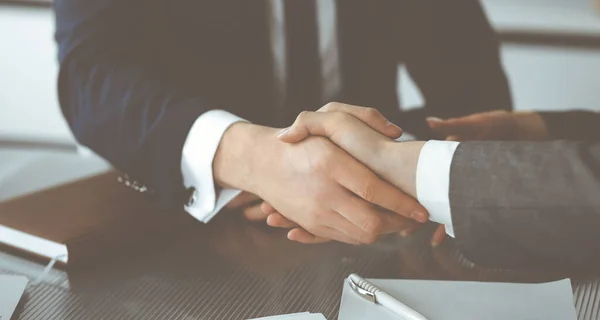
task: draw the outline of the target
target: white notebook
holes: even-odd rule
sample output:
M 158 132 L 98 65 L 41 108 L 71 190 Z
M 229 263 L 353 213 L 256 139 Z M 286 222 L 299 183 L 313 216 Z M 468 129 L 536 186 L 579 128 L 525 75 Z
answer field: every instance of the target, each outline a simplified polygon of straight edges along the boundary
M 24 276 L 4 275 L 0 275 L 0 320 L 10 320 L 21 298 L 28 283 L 28 279 Z
M 577 319 L 570 280 L 566 279 L 553 282 L 537 284 L 496 283 L 449 281 L 405 280 L 367 279 L 372 283 L 431 320 L 504 320 L 508 319 L 531 320 L 573 320 Z M 380 305 L 373 304 L 357 295 L 345 281 L 339 315 L 339 320 L 388 319 L 400 319 L 400 317 Z
M 269 316 L 269 317 L 250 319 L 253 320 L 326 320 L 326 319 L 322 314 L 318 313 L 302 312 L 304 313 L 299 313 L 283 315 Z

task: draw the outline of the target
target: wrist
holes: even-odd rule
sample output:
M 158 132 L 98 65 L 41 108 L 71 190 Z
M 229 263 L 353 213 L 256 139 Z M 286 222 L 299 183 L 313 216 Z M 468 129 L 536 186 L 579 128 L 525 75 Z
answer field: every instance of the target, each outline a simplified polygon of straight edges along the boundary
M 416 198 L 416 172 L 420 153 L 426 141 L 415 141 L 403 142 L 389 141 L 384 144 L 381 155 L 378 157 L 381 161 L 379 167 L 375 169 L 378 174 L 410 196 Z
M 256 182 L 256 169 L 262 160 L 260 152 L 265 136 L 270 135 L 275 137 L 277 130 L 249 123 L 239 122 L 230 126 L 224 134 L 220 142 L 213 161 L 213 175 L 217 184 L 223 187 L 238 189 L 253 192 Z

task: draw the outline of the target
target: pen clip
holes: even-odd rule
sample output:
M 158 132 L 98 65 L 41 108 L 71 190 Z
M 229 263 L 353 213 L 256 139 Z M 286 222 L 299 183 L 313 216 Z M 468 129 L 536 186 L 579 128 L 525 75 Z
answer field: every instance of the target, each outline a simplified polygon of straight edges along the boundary
M 348 282 L 351 288 L 360 296 L 369 301 L 373 303 L 377 303 L 376 302 L 375 294 L 362 288 L 350 277 L 349 276 L 348 281 Z

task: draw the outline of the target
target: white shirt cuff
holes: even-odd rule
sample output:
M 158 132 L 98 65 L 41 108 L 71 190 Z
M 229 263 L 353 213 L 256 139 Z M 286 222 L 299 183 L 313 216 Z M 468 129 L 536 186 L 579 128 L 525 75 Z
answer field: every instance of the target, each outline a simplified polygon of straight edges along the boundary
M 192 200 L 185 206 L 185 210 L 195 218 L 205 223 L 211 220 L 221 209 L 242 191 L 231 189 L 221 189 L 217 198 L 212 168 L 213 160 L 222 137 L 225 132 L 232 124 L 245 120 L 223 110 L 211 110 L 200 115 L 192 126 L 184 144 L 182 154 L 181 168 L 185 187 L 194 189 L 194 193 L 191 198 Z
M 420 153 L 418 161 L 416 176 L 416 181 L 417 199 L 428 211 L 430 216 L 430 220 L 444 225 L 446 229 L 446 233 L 452 237 L 455 237 L 453 229 L 449 196 L 450 170 L 452 159 L 459 142 L 441 141 L 432 140 L 425 143 Z

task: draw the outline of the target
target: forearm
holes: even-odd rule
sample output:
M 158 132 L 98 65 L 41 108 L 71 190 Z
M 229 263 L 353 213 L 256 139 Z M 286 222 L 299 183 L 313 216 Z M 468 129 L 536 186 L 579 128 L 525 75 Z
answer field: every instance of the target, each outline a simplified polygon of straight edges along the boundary
M 200 114 L 216 106 L 196 95 L 192 96 L 183 93 L 173 84 L 175 79 L 167 79 L 159 57 L 155 54 L 162 42 L 161 33 L 153 34 L 148 28 L 132 27 L 132 22 L 147 14 L 155 14 L 150 7 L 142 10 L 133 3 L 124 3 L 112 0 L 86 1 L 60 1 L 55 2 L 56 22 L 56 37 L 59 48 L 59 60 L 60 66 L 58 84 L 59 101 L 63 113 L 77 140 L 108 160 L 112 165 L 154 190 L 161 205 L 181 207 L 186 193 L 183 187 L 181 169 L 182 148 L 191 126 Z
M 390 141 L 383 144 L 380 152 L 376 155 L 377 159 L 364 159 L 369 166 L 373 163 L 372 169 L 379 175 L 409 195 L 415 198 L 417 197 L 416 182 L 416 175 L 418 162 L 420 153 L 426 142 L 422 141 L 400 142 Z
M 106 159 L 118 169 L 147 185 L 156 191 L 161 203 L 167 206 L 177 203 L 181 205 L 182 186 L 180 168 L 182 148 L 186 137 L 195 119 L 207 109 L 208 104 L 197 98 L 183 96 L 171 91 L 152 74 L 144 71 L 147 67 L 133 62 L 126 64 L 102 57 L 94 60 L 87 57 L 73 56 L 61 63 L 59 85 L 60 105 L 73 133 L 79 142 L 87 146 Z
M 237 123 L 230 126 L 225 132 L 222 137 L 213 161 L 213 174 L 215 181 L 220 187 L 241 189 L 246 186 L 251 177 L 252 164 L 248 161 L 253 151 L 250 147 L 253 139 L 255 139 L 258 134 L 256 125 L 244 123 Z
M 457 241 L 469 259 L 480 264 L 495 267 L 521 268 L 528 267 L 566 267 L 598 265 L 599 261 L 594 253 L 598 251 L 597 227 L 600 223 L 600 202 L 597 196 L 600 186 L 598 175 L 600 171 L 600 145 L 592 143 L 561 141 L 547 142 L 462 142 L 454 156 L 450 180 L 450 200 Z

